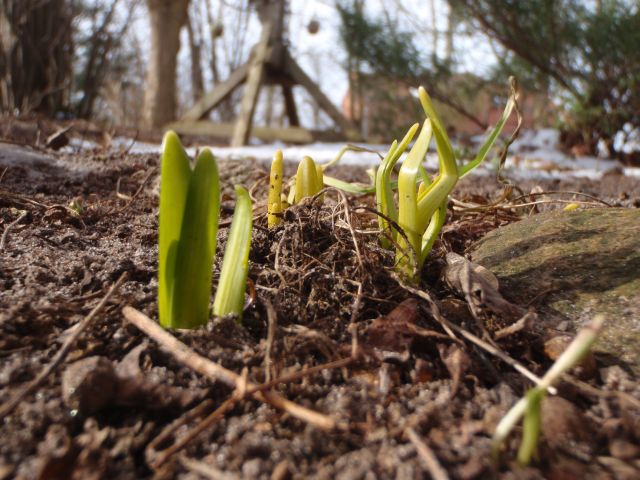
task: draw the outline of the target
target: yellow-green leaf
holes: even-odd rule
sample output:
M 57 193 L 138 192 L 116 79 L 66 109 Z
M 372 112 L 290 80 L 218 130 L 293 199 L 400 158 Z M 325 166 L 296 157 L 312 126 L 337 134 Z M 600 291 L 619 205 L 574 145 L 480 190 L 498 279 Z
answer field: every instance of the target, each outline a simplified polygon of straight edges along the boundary
M 175 261 L 175 255 L 180 236 L 183 216 L 191 174 L 188 156 L 175 132 L 170 131 L 165 134 L 162 147 L 159 222 L 159 252 L 158 295 L 160 323 L 165 327 L 171 327 L 171 291 L 174 283 Z
M 204 149 L 199 155 L 189 183 L 179 241 L 177 245 L 173 285 L 171 291 L 171 305 L 170 326 L 174 328 L 191 328 L 206 324 L 209 316 L 212 268 L 214 258 L 220 206 L 220 193 L 218 171 L 215 158 L 209 149 Z
M 219 316 L 234 314 L 240 318 L 242 313 L 249 266 L 248 262 L 252 232 L 252 204 L 248 191 L 241 186 L 235 185 L 236 204 L 222 264 L 219 282 L 214 301 L 214 315 Z

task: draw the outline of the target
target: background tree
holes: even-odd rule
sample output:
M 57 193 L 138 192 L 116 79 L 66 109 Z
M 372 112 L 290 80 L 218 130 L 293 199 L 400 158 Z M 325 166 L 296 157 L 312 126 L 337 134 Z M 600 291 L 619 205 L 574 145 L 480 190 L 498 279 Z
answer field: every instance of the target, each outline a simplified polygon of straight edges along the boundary
M 148 8 L 151 37 L 145 100 L 145 120 L 148 127 L 159 127 L 175 119 L 176 109 L 176 78 L 177 56 L 180 46 L 180 31 L 187 18 L 189 0 L 145 0 Z
M 131 24 L 133 16 L 139 4 L 139 0 L 130 0 L 126 6 L 123 0 L 112 0 L 107 3 L 103 1 L 84 2 L 76 21 L 79 25 L 76 29 L 75 53 L 77 67 L 76 81 L 74 87 L 76 94 L 80 99 L 75 106 L 76 115 L 81 118 L 89 118 L 93 116 L 96 103 L 102 94 L 102 90 L 109 77 L 110 71 L 116 71 L 120 74 L 125 74 L 120 67 L 123 62 L 132 60 L 121 44 Z M 118 9 L 125 14 L 118 16 Z
M 399 19 L 388 14 L 374 17 L 366 13 L 362 2 L 338 2 L 337 7 L 340 18 L 340 36 L 347 55 L 346 67 L 350 82 L 350 106 L 352 118 L 366 118 L 361 109 L 376 107 L 375 115 L 370 116 L 374 123 L 364 126 L 367 131 L 362 133 L 388 136 L 390 131 L 397 136 L 418 115 L 417 102 L 409 98 L 409 89 L 419 85 L 427 85 L 431 96 L 457 115 L 465 118 L 480 129 L 485 129 L 488 125 L 475 114 L 471 97 L 486 82 L 474 75 L 455 75 L 453 56 L 453 41 L 446 40 L 445 58 L 438 58 L 436 50 L 427 49 L 417 40 L 415 31 L 404 29 Z
M 73 42 L 72 21 L 75 15 L 75 2 L 68 0 L 0 0 L 0 107 L 5 111 L 27 113 L 35 110 L 51 115 L 68 109 L 71 89 Z
M 593 4 L 576 0 L 531 0 L 526 2 L 495 0 L 450 0 L 451 6 L 459 12 L 459 18 L 467 18 L 471 27 L 484 33 L 495 42 L 499 59 L 499 74 L 503 76 L 505 71 L 514 72 L 534 88 L 551 92 L 559 101 L 564 113 L 561 119 L 561 126 L 564 131 L 563 138 L 568 146 L 585 143 L 593 152 L 599 140 L 603 140 L 612 154 L 616 155 L 615 136 L 626 129 L 640 127 L 640 8 L 636 0 L 602 0 Z

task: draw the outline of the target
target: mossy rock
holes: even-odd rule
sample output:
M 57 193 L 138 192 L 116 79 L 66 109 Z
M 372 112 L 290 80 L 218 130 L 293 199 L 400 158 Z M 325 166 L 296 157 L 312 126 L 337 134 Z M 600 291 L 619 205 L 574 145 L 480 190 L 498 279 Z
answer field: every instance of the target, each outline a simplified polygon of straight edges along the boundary
M 606 313 L 607 321 L 604 331 L 596 346 L 596 350 L 609 354 L 628 366 L 636 375 L 640 375 L 640 209 L 600 208 L 570 212 L 556 211 L 535 215 L 492 232 L 473 246 L 472 259 L 498 275 L 504 297 L 521 304 L 527 304 L 540 298 L 541 313 L 556 314 L 571 321 L 575 330 L 598 313 Z

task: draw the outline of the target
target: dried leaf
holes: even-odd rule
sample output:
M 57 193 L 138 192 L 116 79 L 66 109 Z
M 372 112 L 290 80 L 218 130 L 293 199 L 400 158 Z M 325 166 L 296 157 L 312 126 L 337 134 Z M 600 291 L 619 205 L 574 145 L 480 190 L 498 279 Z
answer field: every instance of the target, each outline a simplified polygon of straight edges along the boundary
M 401 362 L 406 362 L 409 358 L 410 353 L 409 351 L 416 335 L 410 327 L 414 325 L 417 317 L 418 301 L 414 298 L 410 298 L 402 302 L 391 312 L 388 315 L 376 318 L 366 331 L 366 338 L 363 343 L 367 346 L 377 349 L 384 360 L 394 359 Z
M 468 260 L 460 255 L 451 252 L 446 255 L 447 265 L 444 270 L 444 277 L 449 286 L 463 295 L 467 301 L 474 316 L 478 318 L 481 308 L 485 307 L 495 314 L 510 322 L 514 322 L 521 318 L 527 313 L 525 309 L 509 302 L 502 297 L 498 290 L 498 280 L 489 270 Z
M 58 130 L 46 138 L 45 147 L 55 150 L 58 150 L 69 144 L 69 137 L 65 134 L 72 128 L 69 126 Z
M 461 349 L 458 345 L 454 344 L 449 345 L 448 347 L 442 344 L 438 344 L 438 350 L 441 358 L 451 376 L 452 380 L 451 395 L 455 396 L 461 380 L 471 364 L 471 360 L 465 351 Z

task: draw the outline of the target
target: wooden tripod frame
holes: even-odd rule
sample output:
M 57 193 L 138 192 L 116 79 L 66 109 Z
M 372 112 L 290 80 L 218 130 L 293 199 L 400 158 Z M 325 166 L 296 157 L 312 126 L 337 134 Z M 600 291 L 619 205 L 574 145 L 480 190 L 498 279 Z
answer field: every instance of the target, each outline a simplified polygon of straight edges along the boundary
M 314 81 L 307 75 L 290 54 L 283 40 L 284 0 L 259 0 L 257 7 L 262 29 L 260 40 L 252 50 L 252 54 L 249 60 L 230 74 L 226 81 L 220 83 L 211 91 L 207 93 L 175 123 L 167 126 L 181 134 L 206 135 L 231 138 L 231 146 L 241 146 L 246 144 L 251 136 L 268 141 L 279 140 L 294 143 L 307 143 L 318 140 L 330 141 L 345 140 L 355 141 L 359 137 L 357 129 L 331 102 Z M 282 89 L 285 105 L 285 111 L 289 121 L 289 127 L 253 127 L 253 117 L 260 90 L 262 85 L 279 85 Z M 339 130 L 326 132 L 312 131 L 300 127 L 299 119 L 292 89 L 296 85 L 302 86 L 335 123 Z M 239 115 L 234 123 L 213 123 L 203 119 L 231 94 L 241 84 L 245 84 Z

